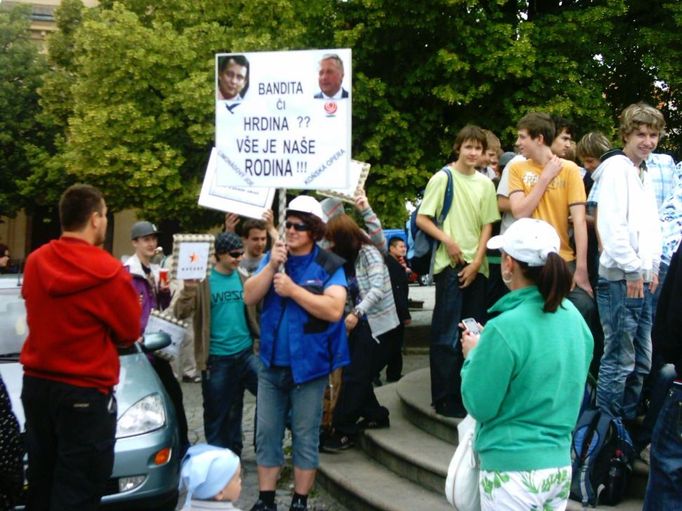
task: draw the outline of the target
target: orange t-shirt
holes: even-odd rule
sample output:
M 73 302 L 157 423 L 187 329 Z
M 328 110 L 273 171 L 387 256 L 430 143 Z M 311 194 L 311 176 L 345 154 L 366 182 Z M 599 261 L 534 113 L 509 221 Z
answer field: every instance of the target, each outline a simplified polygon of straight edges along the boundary
M 550 183 L 533 213 L 532 218 L 544 220 L 553 226 L 561 239 L 560 254 L 566 262 L 575 260 L 575 252 L 569 241 L 569 232 L 571 228 L 569 224 L 570 207 L 574 205 L 586 204 L 586 195 L 584 185 L 578 166 L 570 161 L 562 160 L 563 165 L 561 171 Z M 543 168 L 530 159 L 513 163 L 510 168 L 509 181 L 509 193 L 522 192 L 527 196 L 538 181 Z

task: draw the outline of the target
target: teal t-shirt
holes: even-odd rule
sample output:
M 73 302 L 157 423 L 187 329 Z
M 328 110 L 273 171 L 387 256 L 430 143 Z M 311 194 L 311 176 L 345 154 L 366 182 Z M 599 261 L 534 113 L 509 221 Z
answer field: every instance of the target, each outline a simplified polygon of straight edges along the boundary
M 246 321 L 243 294 L 243 287 L 239 276 L 235 270 L 229 275 L 223 274 L 212 268 L 209 278 L 209 286 L 211 294 L 211 321 L 209 354 L 224 356 L 233 355 L 250 347 L 253 341 Z

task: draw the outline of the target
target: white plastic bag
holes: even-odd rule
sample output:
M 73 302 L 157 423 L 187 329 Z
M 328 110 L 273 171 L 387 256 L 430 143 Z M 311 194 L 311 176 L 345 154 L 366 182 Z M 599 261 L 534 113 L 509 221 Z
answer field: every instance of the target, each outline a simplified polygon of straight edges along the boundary
M 457 511 L 480 511 L 479 472 L 479 463 L 473 445 L 476 425 L 476 421 L 468 414 L 458 425 L 458 433 L 459 443 L 449 465 L 445 486 L 445 493 L 448 501 Z

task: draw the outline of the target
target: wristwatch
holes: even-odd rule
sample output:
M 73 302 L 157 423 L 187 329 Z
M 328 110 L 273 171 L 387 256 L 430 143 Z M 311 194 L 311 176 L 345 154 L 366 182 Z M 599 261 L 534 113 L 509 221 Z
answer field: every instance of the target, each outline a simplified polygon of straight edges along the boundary
M 356 316 L 360 320 L 363 314 L 362 310 L 358 307 L 357 306 L 352 310 L 352 314 Z

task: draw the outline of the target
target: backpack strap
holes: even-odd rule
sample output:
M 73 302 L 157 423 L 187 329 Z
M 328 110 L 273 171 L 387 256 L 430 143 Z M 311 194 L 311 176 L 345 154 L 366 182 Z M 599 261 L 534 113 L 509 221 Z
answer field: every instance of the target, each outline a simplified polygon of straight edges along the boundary
M 442 225 L 450 210 L 453 201 L 454 191 L 454 186 L 452 173 L 449 167 L 446 165 L 440 170 L 446 173 L 447 177 L 447 183 L 446 188 L 444 193 L 443 206 L 437 220 L 438 228 Z

